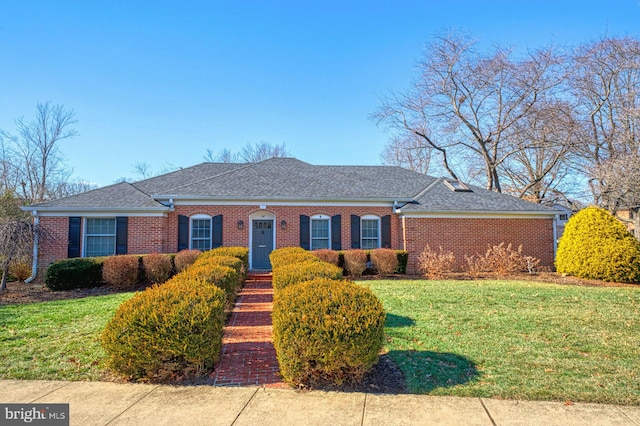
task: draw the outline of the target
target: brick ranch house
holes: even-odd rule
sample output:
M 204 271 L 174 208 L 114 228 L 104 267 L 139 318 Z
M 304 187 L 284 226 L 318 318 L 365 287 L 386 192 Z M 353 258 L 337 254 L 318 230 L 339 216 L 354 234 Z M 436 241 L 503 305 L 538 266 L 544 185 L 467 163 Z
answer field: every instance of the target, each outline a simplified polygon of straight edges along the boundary
M 409 251 L 408 273 L 417 273 L 417 257 L 426 245 L 453 251 L 460 263 L 465 255 L 485 252 L 489 244 L 511 243 L 516 247 L 522 244 L 524 253 L 541 258 L 541 265 L 552 266 L 554 261 L 555 219 L 557 211 L 509 196 L 444 178 L 437 178 L 391 166 L 316 166 L 291 158 L 274 158 L 253 164 L 204 163 L 133 183 L 123 182 L 69 197 L 24 207 L 53 237 L 39 244 L 34 251 L 40 276 L 52 262 L 64 258 L 159 252 L 171 253 L 190 248 L 205 250 L 219 246 L 244 246 L 250 248 L 250 265 L 252 269 L 270 269 L 268 254 L 276 247 L 297 246 L 309 249 L 331 248 L 337 250 L 385 247 Z

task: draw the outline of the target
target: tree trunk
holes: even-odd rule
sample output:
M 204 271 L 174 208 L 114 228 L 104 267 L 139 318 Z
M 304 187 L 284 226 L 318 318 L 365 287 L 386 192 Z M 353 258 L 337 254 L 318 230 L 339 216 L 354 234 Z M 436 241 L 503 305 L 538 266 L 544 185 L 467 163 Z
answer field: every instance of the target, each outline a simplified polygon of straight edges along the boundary
M 6 282 L 7 284 L 8 268 L 5 268 L 2 273 L 2 277 L 0 285 L 0 291 L 4 291 L 7 289 Z

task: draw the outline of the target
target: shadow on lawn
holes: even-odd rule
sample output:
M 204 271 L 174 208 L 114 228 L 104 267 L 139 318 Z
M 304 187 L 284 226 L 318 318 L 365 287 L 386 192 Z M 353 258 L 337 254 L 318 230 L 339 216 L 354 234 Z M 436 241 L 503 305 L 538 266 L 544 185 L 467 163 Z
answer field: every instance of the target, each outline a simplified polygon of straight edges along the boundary
M 393 314 L 387 313 L 386 315 L 385 326 L 393 328 L 408 327 L 415 325 L 415 320 L 409 317 L 401 316 Z
M 465 357 L 457 354 L 426 351 L 402 351 L 394 350 L 387 353 L 390 357 L 402 371 L 411 393 L 427 393 L 438 388 L 447 388 L 465 384 L 480 376 L 475 364 Z

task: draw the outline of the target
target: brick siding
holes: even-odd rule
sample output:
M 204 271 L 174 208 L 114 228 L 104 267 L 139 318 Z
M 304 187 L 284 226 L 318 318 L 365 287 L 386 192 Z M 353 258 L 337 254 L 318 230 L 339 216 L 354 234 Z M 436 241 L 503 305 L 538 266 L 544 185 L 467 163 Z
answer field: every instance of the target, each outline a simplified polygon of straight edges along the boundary
M 392 213 L 391 207 L 286 206 L 269 206 L 264 210 L 255 206 L 178 206 L 165 217 L 130 217 L 128 223 L 128 253 L 132 254 L 158 252 L 173 253 L 177 251 L 178 227 L 178 215 L 192 216 L 196 214 L 205 214 L 210 216 L 223 215 L 223 246 L 248 246 L 251 229 L 250 218 L 253 213 L 266 212 L 275 216 L 276 248 L 299 245 L 300 215 L 312 216 L 320 214 L 331 216 L 341 214 L 342 250 L 350 249 L 351 234 L 350 215 L 375 215 L 380 217 L 391 215 L 391 240 L 393 249 L 405 249 L 410 252 L 408 273 L 417 273 L 417 257 L 427 244 L 436 249 L 441 246 L 445 249 L 453 251 L 459 262 L 464 262 L 464 256 L 485 252 L 488 244 L 511 243 L 516 247 L 522 244 L 524 253 L 540 258 L 545 266 L 553 266 L 553 240 L 552 219 L 464 219 L 402 218 Z M 53 237 L 40 245 L 39 256 L 40 277 L 44 276 L 43 272 L 53 261 L 66 258 L 68 239 L 68 217 L 41 217 L 41 223 Z M 240 231 L 237 224 L 240 219 L 245 226 Z M 283 219 L 286 223 L 286 229 L 280 228 Z
M 452 251 L 456 257 L 458 268 L 464 264 L 464 255 L 470 256 L 478 253 L 485 254 L 489 245 L 496 245 L 501 243 L 512 244 L 514 249 L 522 245 L 524 255 L 530 255 L 541 259 L 541 266 L 552 266 L 554 261 L 553 244 L 553 219 L 509 219 L 419 218 L 405 218 L 406 250 L 410 253 L 407 272 L 412 273 L 417 272 L 417 257 L 427 245 L 436 250 L 440 247 L 447 251 Z

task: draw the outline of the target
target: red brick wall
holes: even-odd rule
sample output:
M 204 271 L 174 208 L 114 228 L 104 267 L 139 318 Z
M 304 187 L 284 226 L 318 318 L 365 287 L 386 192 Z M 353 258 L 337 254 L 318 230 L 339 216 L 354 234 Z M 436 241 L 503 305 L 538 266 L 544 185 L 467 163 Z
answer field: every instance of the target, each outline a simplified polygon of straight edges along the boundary
M 515 250 L 522 244 L 524 254 L 533 256 L 541 259 L 541 266 L 553 266 L 553 219 L 471 219 L 457 218 L 453 219 L 437 218 L 406 218 L 405 222 L 406 230 L 406 248 L 409 252 L 408 273 L 417 273 L 417 256 L 427 245 L 436 250 L 440 247 L 447 251 L 453 251 L 459 267 L 464 264 L 464 255 L 470 256 L 478 253 L 485 254 L 489 244 L 496 245 L 501 243 L 512 244 Z
M 67 258 L 68 242 L 69 217 L 40 217 L 40 225 L 44 231 L 45 237 L 40 241 L 38 253 L 38 277 L 44 278 L 44 274 L 48 266 L 56 260 Z
M 169 214 L 167 225 L 167 244 L 164 251 L 173 252 L 177 251 L 178 222 L 177 215 L 192 216 L 196 214 L 205 214 L 210 216 L 223 215 L 223 246 L 249 246 L 250 218 L 251 213 L 267 212 L 275 215 L 276 235 L 276 248 L 291 246 L 298 246 L 300 241 L 299 232 L 300 223 L 299 219 L 300 215 L 314 216 L 320 214 L 331 216 L 341 214 L 341 223 L 342 249 L 349 249 L 351 240 L 350 215 L 354 214 L 359 216 L 370 215 L 382 216 L 391 215 L 392 249 L 402 249 L 402 239 L 400 221 L 397 216 L 393 215 L 391 207 L 358 207 L 268 206 L 264 211 L 254 206 L 176 206 L 175 211 Z M 236 223 L 241 219 L 244 223 L 244 228 L 240 231 Z M 287 221 L 286 229 L 281 229 L 281 220 Z
M 553 266 L 553 232 L 551 219 L 451 219 L 413 218 L 405 219 L 405 228 L 403 229 L 402 220 L 388 207 L 268 206 L 265 211 L 253 206 L 178 206 L 166 217 L 130 217 L 128 224 L 128 253 L 170 252 L 177 252 L 178 215 L 192 216 L 196 214 L 205 214 L 210 216 L 223 215 L 223 246 L 249 246 L 250 214 L 264 211 L 275 215 L 276 248 L 299 245 L 299 215 L 311 216 L 322 214 L 329 216 L 342 215 L 342 249 L 349 249 L 351 240 L 350 215 L 373 215 L 380 216 L 391 215 L 392 249 L 406 248 L 410 252 L 408 272 L 415 273 L 417 256 L 427 244 L 436 249 L 441 246 L 454 252 L 461 265 L 465 256 L 485 252 L 488 244 L 511 243 L 516 247 L 522 244 L 524 253 L 541 258 L 542 265 Z M 39 268 L 46 268 L 51 262 L 67 257 L 68 217 L 41 217 L 41 224 L 49 230 L 53 238 L 39 246 Z M 245 227 L 240 231 L 236 223 L 241 219 Z M 281 220 L 287 221 L 286 229 L 281 229 Z
M 128 248 L 128 253 L 133 254 L 159 252 L 168 252 L 165 250 L 166 244 L 166 233 L 167 217 L 129 217 L 128 222 L 128 236 L 127 240 Z

